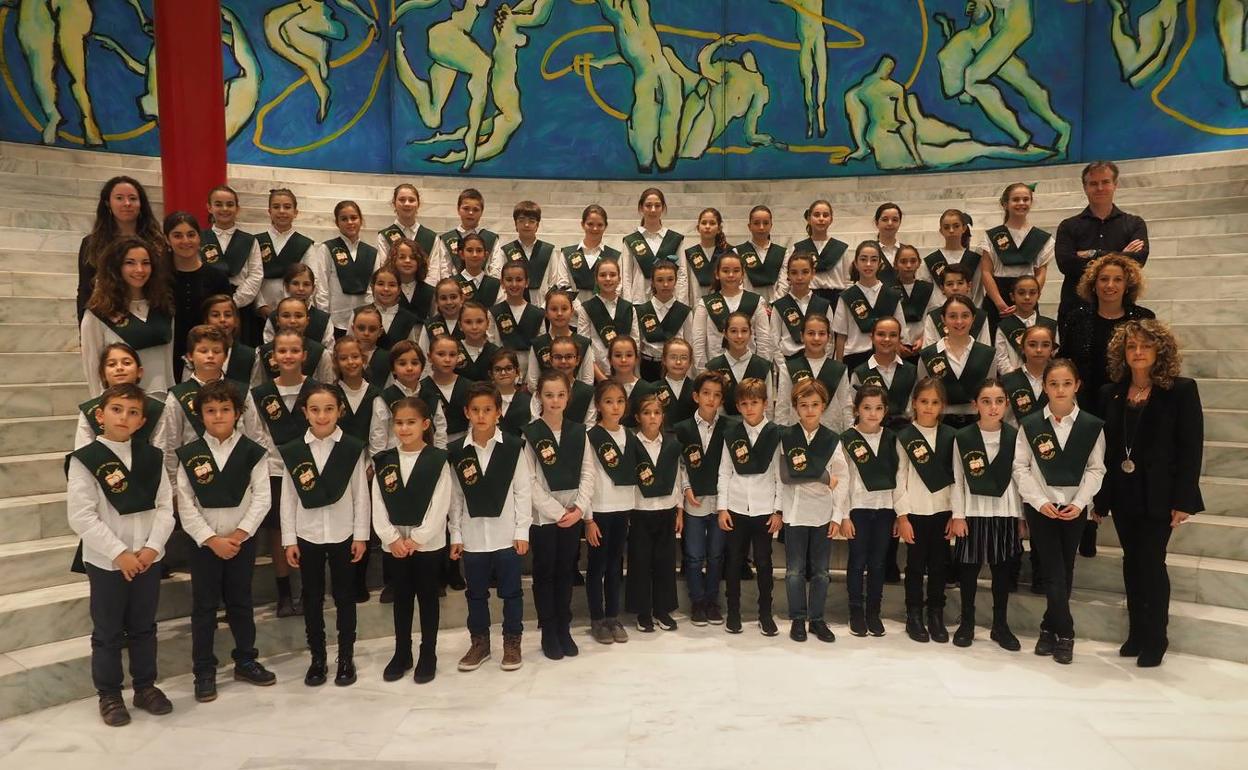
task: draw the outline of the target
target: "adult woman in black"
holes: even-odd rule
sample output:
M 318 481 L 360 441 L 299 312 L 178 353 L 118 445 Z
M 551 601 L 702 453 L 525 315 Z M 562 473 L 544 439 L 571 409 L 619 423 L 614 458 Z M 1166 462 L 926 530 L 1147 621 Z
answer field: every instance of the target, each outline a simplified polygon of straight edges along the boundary
M 1110 381 L 1107 372 L 1107 348 L 1117 327 L 1129 321 L 1156 318 L 1152 311 L 1135 303 L 1145 288 L 1143 275 L 1138 263 L 1132 257 L 1112 252 L 1089 263 L 1076 289 L 1083 303 L 1060 319 L 1060 354 L 1075 363 L 1083 380 L 1077 399 L 1080 408 L 1102 417 L 1098 402 L 1098 395 L 1102 386 Z M 1084 557 L 1093 557 L 1096 553 L 1097 523 L 1091 519 L 1085 528 L 1079 551 Z
M 175 376 L 180 383 L 184 369 L 187 334 L 190 328 L 201 321 L 202 302 L 208 297 L 217 294 L 230 294 L 233 288 L 224 272 L 204 264 L 200 251 L 200 233 L 198 220 L 192 214 L 180 211 L 166 216 L 163 225 L 163 232 L 168 245 L 168 252 L 172 269 L 174 302 L 175 308 L 173 350 Z
M 1111 382 L 1100 389 L 1099 412 L 1105 419 L 1107 475 L 1094 503 L 1094 518 L 1111 514 L 1123 551 L 1123 573 L 1130 622 L 1128 638 L 1119 650 L 1123 657 L 1136 657 L 1139 667 L 1160 666 L 1168 645 L 1166 633 L 1170 588 L 1165 562 L 1167 545 L 1173 530 L 1204 507 L 1199 485 L 1203 446 L 1203 414 L 1196 381 L 1180 376 L 1181 360 L 1177 342 L 1166 324 L 1153 320 L 1130 320 L 1118 326 L 1108 347 L 1108 369 Z

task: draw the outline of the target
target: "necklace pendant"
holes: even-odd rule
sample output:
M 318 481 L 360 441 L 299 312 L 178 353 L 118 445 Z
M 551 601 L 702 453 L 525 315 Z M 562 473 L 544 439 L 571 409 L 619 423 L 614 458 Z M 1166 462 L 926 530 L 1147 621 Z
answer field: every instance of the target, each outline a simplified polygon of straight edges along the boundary
M 1126 459 L 1122 461 L 1120 466 L 1123 472 L 1127 474 L 1131 474 L 1134 473 L 1136 467 L 1134 462 L 1130 459 Z

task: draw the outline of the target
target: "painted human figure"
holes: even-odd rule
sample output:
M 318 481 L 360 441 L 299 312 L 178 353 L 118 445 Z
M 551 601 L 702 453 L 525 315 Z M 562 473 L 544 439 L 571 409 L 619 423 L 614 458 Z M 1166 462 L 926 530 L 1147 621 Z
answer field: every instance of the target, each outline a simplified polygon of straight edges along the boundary
M 46 119 L 42 132 L 42 143 L 55 144 L 58 130 L 64 119 L 58 106 L 59 89 L 57 79 L 58 64 L 68 72 L 71 94 L 81 114 L 84 143 L 90 146 L 101 146 L 104 141 L 95 117 L 87 84 L 86 46 L 93 22 L 92 3 L 85 0 L 18 0 L 17 5 L 17 37 L 27 61 L 35 94 Z

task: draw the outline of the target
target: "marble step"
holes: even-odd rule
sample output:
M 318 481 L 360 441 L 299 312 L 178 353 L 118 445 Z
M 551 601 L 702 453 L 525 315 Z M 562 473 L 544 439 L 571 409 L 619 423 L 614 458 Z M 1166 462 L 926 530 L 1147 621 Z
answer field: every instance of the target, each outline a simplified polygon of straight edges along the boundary
M 73 445 L 73 437 L 77 422 L 77 415 L 0 419 L 0 456 L 9 456 L 61 451 L 68 451 Z
M 0 719 L 91 696 L 89 637 L 83 636 L 0 654 Z M 1248 662 L 1248 611 L 1173 600 L 1169 627 L 1170 651 L 1241 662 Z M 1079 638 L 1118 643 L 1126 636 L 1126 609 L 1122 595 L 1077 589 L 1070 603 Z M 306 655 L 302 618 L 276 619 L 268 606 L 257 611 L 257 647 L 265 657 L 288 653 Z M 159 654 L 161 675 L 166 678 L 191 672 L 189 619 L 181 618 L 160 623 Z M 1029 655 L 1044 607 L 1044 598 L 1021 592 L 1010 597 L 1010 626 L 1023 636 L 1024 653 Z M 357 626 L 359 639 L 385 638 L 393 634 L 391 608 L 373 601 L 357 606 Z M 901 586 L 886 586 L 883 610 L 890 634 L 903 634 L 904 604 Z M 828 604 L 829 620 L 838 635 L 847 635 L 842 573 L 834 573 Z M 442 599 L 442 628 L 462 628 L 465 619 L 464 600 L 456 593 Z M 529 632 L 526 647 L 526 665 L 546 665 L 533 648 L 534 616 L 527 579 L 525 583 L 525 617 Z M 589 644 L 583 591 L 573 592 L 574 635 Z M 742 586 L 743 618 L 753 631 L 757 593 L 751 580 Z M 991 597 L 988 581 L 981 581 L 977 593 L 977 618 L 991 618 Z M 681 634 L 700 635 L 725 633 L 717 627 L 693 628 L 682 610 L 677 612 Z M 219 628 L 216 636 L 217 656 L 227 664 L 232 641 L 226 629 Z M 453 674 L 454 661 L 460 649 L 442 649 L 440 670 L 444 677 Z M 782 619 L 788 610 L 780 571 L 774 609 Z M 958 602 L 957 589 L 949 589 L 947 619 L 956 622 Z M 492 617 L 500 618 L 501 602 L 491 598 Z M 335 611 L 328 601 L 326 623 L 332 630 Z M 380 670 L 361 670 L 360 676 L 380 679 Z M 987 628 L 980 628 L 977 636 L 980 644 L 987 644 Z M 678 586 L 682 606 L 688 604 L 684 588 Z
M 25 352 L 21 353 L 0 353 L 0 385 L 53 384 L 85 382 L 85 375 L 80 354 L 76 352 Z M 68 311 L 73 314 L 73 308 L 71 304 Z
M 77 276 L 77 248 L 58 251 L 47 249 L 27 249 L 7 248 L 0 245 L 0 265 L 11 271 L 18 273 L 44 273 L 61 276 L 68 275 Z M 0 243 L 4 241 L 6 236 L 10 231 L 6 229 L 0 229 Z
M 50 383 L 36 385 L 28 384 L 10 384 L 0 385 L 0 418 L 6 419 L 13 418 L 58 415 L 76 415 L 78 411 L 77 405 L 88 399 L 85 381 L 78 382 Z M 83 377 L 80 370 L 77 376 L 80 381 Z
M 35 454 L 28 454 L 9 457 L 0 457 L 0 491 L 7 497 L 18 497 L 65 492 L 64 457 L 69 448 L 68 444 L 59 451 Z M 0 592 L 4 592 L 4 587 L 0 585 Z
M 1218 298 L 1215 302 L 1208 299 L 1160 299 L 1152 296 L 1146 289 L 1139 302 L 1153 310 L 1161 320 L 1186 325 L 1210 326 L 1226 324 L 1239 325 L 1248 320 L 1248 300 L 1241 294 L 1234 298 Z
M 73 302 L 50 300 L 40 297 L 13 296 L 4 298 L 0 305 L 0 323 L 30 323 L 37 320 L 44 323 L 61 324 L 77 324 L 76 308 Z
M 78 284 L 76 272 L 57 273 L 53 272 L 0 272 L 0 296 L 64 298 L 74 298 Z M 0 265 L 8 266 L 5 262 L 0 261 Z
M 1238 442 L 1248 442 L 1248 411 L 1236 409 L 1231 410 L 1210 408 L 1202 402 L 1205 420 L 1205 435 L 1208 440 Z M 1202 400 L 1205 393 L 1202 389 Z
M 79 328 L 76 324 L 0 323 L 0 353 L 59 352 L 70 352 L 79 350 Z
M 1248 380 L 1226 379 L 1204 379 L 1197 381 L 1203 406 L 1207 413 L 1210 409 L 1221 410 L 1243 410 L 1248 409 Z
M 74 533 L 60 536 L 0 545 L 0 575 L 4 576 L 0 583 L 0 595 L 8 595 L 55 586 L 85 581 L 85 574 L 71 572 L 70 567 L 79 539 Z
M 67 523 L 65 491 L 53 493 L 18 497 L 0 498 L 0 543 L 12 543 L 64 536 L 72 533 Z
M 1237 478 L 1248 478 L 1248 443 L 1223 441 L 1205 441 L 1204 473 L 1216 476 L 1227 476 Z
M 89 585 L 85 581 L 0 596 L 0 653 L 56 642 L 90 634 Z M 177 572 L 162 581 L 157 621 L 163 621 L 189 617 L 192 607 L 190 574 L 186 572 Z M 252 585 L 253 599 L 258 606 L 276 602 L 276 591 L 270 560 L 265 556 L 257 562 Z M 228 636 L 228 628 L 223 622 L 220 627 Z
M 1183 346 L 1183 373 L 1187 376 L 1199 379 L 1216 378 L 1241 379 L 1248 378 L 1248 357 L 1228 352 L 1224 350 L 1194 349 L 1185 341 L 1189 339 L 1189 330 L 1201 328 L 1176 326 L 1175 333 Z M 1242 344 L 1242 340 L 1233 337 L 1213 344 L 1230 345 Z
M 1202 515 L 1236 517 L 1248 517 L 1248 478 L 1203 475 L 1200 479 L 1200 487 L 1206 510 Z
M 1168 547 L 1169 554 L 1234 561 L 1248 567 L 1248 517 L 1236 516 L 1212 516 L 1201 514 L 1192 517 L 1173 531 Z M 1098 529 L 1098 543 L 1119 548 L 1120 543 L 1115 526 L 1110 522 L 1103 522 Z
M 1172 600 L 1243 610 L 1248 608 L 1248 562 L 1193 556 L 1174 552 L 1173 543 L 1167 561 Z M 1115 547 L 1098 547 L 1097 557 L 1091 559 L 1079 558 L 1075 570 L 1075 590 L 1088 590 L 1123 594 L 1122 549 Z M 1029 583 L 1030 578 L 1026 577 L 1023 583 Z
M 1248 274 L 1234 274 L 1218 276 L 1216 281 L 1203 280 L 1192 275 L 1170 276 L 1160 276 L 1154 273 L 1154 267 L 1162 260 L 1150 259 L 1145 268 L 1145 290 L 1143 303 L 1147 304 L 1161 300 L 1203 301 L 1201 302 L 1235 300 L 1248 296 Z

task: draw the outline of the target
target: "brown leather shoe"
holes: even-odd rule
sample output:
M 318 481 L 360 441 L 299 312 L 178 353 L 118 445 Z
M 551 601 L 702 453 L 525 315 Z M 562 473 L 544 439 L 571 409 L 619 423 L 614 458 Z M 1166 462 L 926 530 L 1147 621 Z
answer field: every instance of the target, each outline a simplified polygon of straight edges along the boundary
M 107 726 L 114 727 L 128 725 L 131 721 L 131 717 L 120 694 L 100 695 L 99 700 L 99 711 L 103 721 Z
M 471 646 L 469 650 L 460 660 L 458 664 L 458 671 L 471 671 L 478 668 L 491 657 L 490 646 L 490 639 L 488 634 L 475 635 L 471 635 Z
M 504 653 L 501 665 L 502 670 L 509 671 L 519 669 L 522 665 L 522 661 L 520 645 L 522 636 L 519 634 L 512 635 L 504 634 Z
M 133 705 L 137 708 L 148 712 L 153 715 L 165 715 L 171 713 L 173 709 L 173 705 L 161 690 L 153 685 L 136 691 L 133 700 Z

